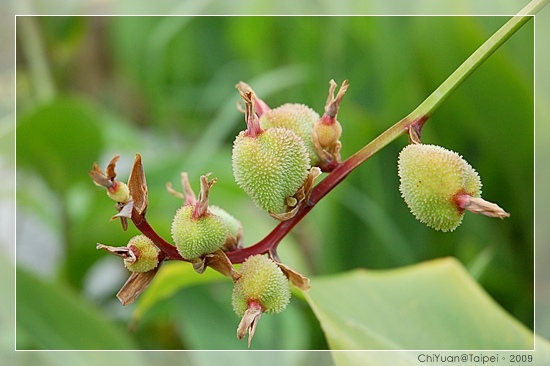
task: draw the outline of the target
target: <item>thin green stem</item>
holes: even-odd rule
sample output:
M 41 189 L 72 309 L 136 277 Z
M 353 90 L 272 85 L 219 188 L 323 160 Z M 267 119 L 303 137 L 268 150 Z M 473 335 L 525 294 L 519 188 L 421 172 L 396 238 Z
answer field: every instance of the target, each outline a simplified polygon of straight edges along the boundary
M 508 21 L 455 70 L 447 79 L 412 112 L 389 128 L 365 146 L 343 162 L 337 165 L 324 180 L 319 183 L 312 191 L 307 205 L 303 206 L 294 217 L 280 223 L 263 239 L 254 245 L 226 253 L 232 263 L 238 263 L 242 262 L 251 255 L 264 253 L 274 250 L 279 243 L 306 214 L 326 195 L 336 186 L 346 178 L 348 174 L 376 153 L 400 136 L 407 133 L 413 139 L 419 136 L 423 125 L 431 115 L 456 88 L 471 74 L 536 13 L 542 9 L 550 0 L 534 0 Z M 182 259 L 176 251 L 171 248 L 166 253 L 168 259 Z M 137 226 L 141 231 L 146 227 Z M 146 224 L 147 229 L 153 230 Z
M 469 57 L 423 102 L 407 117 L 410 119 L 422 118 L 422 116 L 429 117 L 458 86 L 465 80 L 506 41 L 541 9 L 547 4 L 550 0 L 533 0 L 516 15 L 507 22 L 488 39 Z
M 400 136 L 412 130 L 418 135 L 423 125 L 431 115 L 456 88 L 486 60 L 536 13 L 546 5 L 550 0 L 534 0 L 508 21 L 459 66 L 446 80 L 413 111 L 404 118 L 389 128 L 364 147 L 340 164 L 336 166 L 328 176 L 312 190 L 308 206 L 304 207 L 292 218 L 277 225 L 263 240 L 252 246 L 227 254 L 233 263 L 241 262 L 251 254 L 264 253 L 277 246 L 282 239 L 314 206 L 320 200 L 342 181 L 346 178 L 348 174 L 369 158 Z
M 458 86 L 465 80 L 507 40 L 528 21 L 532 18 L 532 15 L 541 10 L 550 0 L 533 0 L 516 15 L 507 22 L 489 38 L 469 57 L 431 94 L 414 110 L 407 116 L 384 132 L 374 140 L 356 153 L 342 164 L 349 164 L 346 170 L 350 171 L 402 134 L 409 131 L 409 129 L 415 127 L 418 133 L 426 121 L 433 113 Z

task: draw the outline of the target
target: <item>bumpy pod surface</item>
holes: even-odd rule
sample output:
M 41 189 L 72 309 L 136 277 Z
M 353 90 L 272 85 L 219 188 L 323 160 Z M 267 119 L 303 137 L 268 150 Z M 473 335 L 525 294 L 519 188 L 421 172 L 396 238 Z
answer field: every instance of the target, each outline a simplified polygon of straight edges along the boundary
M 248 307 L 248 303 L 252 301 L 259 303 L 262 307 L 262 312 L 269 314 L 273 314 L 278 313 L 285 309 L 290 300 L 291 294 L 288 280 L 285 276 L 282 271 L 274 261 L 262 255 L 255 255 L 248 258 L 242 265 L 239 272 L 242 275 L 235 284 L 232 295 L 232 302 L 234 311 L 238 316 L 242 317 Z
M 158 257 L 159 250 L 149 238 L 144 235 L 137 235 L 130 239 L 127 245 L 128 248 L 133 252 L 137 259 L 136 261 L 132 263 L 127 259 L 124 260 L 124 264 L 126 268 L 133 272 L 147 272 L 157 267 L 159 262 Z
M 412 144 L 407 146 L 400 152 L 398 163 L 398 172 L 400 179 L 400 191 L 404 199 L 414 216 L 420 221 L 437 230 L 446 231 L 451 231 L 458 227 L 462 221 L 464 210 L 459 208 L 454 200 L 458 194 L 465 194 L 475 197 L 481 196 L 481 182 L 478 174 L 459 154 L 436 145 Z
M 297 134 L 287 128 L 270 128 L 251 138 L 246 131 L 241 131 L 234 141 L 232 156 L 233 173 L 237 183 L 251 198 L 257 206 L 271 213 L 281 213 L 285 211 L 286 198 L 294 195 L 302 185 L 307 177 L 310 166 L 310 161 L 308 153 L 303 141 Z
M 229 230 L 232 235 L 237 236 L 242 229 L 241 223 L 232 215 L 223 209 L 218 206 L 213 205 L 208 208 L 211 213 L 221 218 Z
M 264 129 L 276 127 L 280 127 L 292 130 L 303 140 L 309 154 L 311 165 L 315 166 L 320 163 L 320 159 L 315 149 L 312 139 L 312 129 L 315 123 L 320 117 L 318 113 L 306 105 L 293 103 L 288 103 L 282 105 L 263 114 L 260 118 L 260 126 Z
M 205 254 L 212 253 L 224 244 L 228 233 L 228 229 L 222 219 L 215 215 L 209 214 L 197 218 L 193 218 L 193 206 L 188 205 L 180 207 L 174 217 L 171 229 L 172 237 L 179 253 L 185 258 L 191 260 L 196 259 Z

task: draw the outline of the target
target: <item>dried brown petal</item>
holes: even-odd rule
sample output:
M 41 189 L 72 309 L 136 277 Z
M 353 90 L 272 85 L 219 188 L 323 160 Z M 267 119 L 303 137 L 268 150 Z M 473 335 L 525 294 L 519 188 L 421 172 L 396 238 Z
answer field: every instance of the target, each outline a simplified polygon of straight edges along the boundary
M 192 261 L 191 262 L 193 269 L 199 274 L 203 274 L 206 269 L 206 258 L 204 257 L 200 257 Z
M 174 196 L 178 198 L 185 199 L 185 195 L 182 193 L 177 191 L 173 188 L 171 183 L 169 182 L 167 183 L 166 184 L 166 188 L 169 193 Z
M 212 253 L 205 256 L 205 265 L 210 267 L 223 275 L 231 278 L 234 282 L 238 280 L 241 276 L 235 269 L 233 265 L 225 253 L 220 249 Z
M 116 295 L 119 300 L 122 304 L 124 306 L 128 305 L 134 302 L 137 298 L 148 286 L 151 282 L 158 271 L 161 263 L 154 269 L 150 271 L 146 272 L 132 272 L 129 278 Z
M 119 217 L 124 218 L 131 218 L 132 214 L 132 210 L 134 206 L 133 200 L 131 198 L 130 201 L 124 204 L 120 203 L 116 205 L 117 210 L 119 210 L 119 213 L 115 215 L 110 220 L 114 220 Z
M 135 254 L 127 247 L 126 246 L 122 247 L 119 247 L 107 246 L 97 242 L 96 249 L 101 249 L 125 259 L 132 260 L 130 261 L 135 262 L 136 260 Z
M 113 181 L 109 180 L 96 163 L 93 164 L 93 169 L 88 172 L 95 185 L 100 186 L 104 186 L 102 187 L 108 188 L 112 187 L 115 183 Z
M 116 176 L 115 167 L 119 159 L 119 155 L 115 155 L 110 161 L 106 169 L 106 176 L 108 179 L 113 181 Z
M 181 175 L 181 183 L 184 190 L 184 194 L 185 204 L 195 204 L 196 200 L 196 196 L 190 184 L 189 180 L 188 175 L 186 172 L 182 172 Z
M 348 80 L 344 80 L 336 97 L 334 97 L 334 93 L 336 89 L 337 85 L 334 80 L 330 80 L 329 84 L 330 84 L 328 97 L 326 102 L 325 109 L 325 115 L 328 117 L 335 118 L 338 112 L 340 104 L 349 86 Z
M 184 200 L 183 205 L 194 205 L 196 202 L 196 196 L 191 186 L 188 178 L 188 174 L 185 172 L 181 172 L 181 184 L 185 192 L 181 193 L 173 189 L 171 183 L 167 183 L 166 187 L 169 193 L 175 196 Z
M 494 203 L 485 200 L 480 197 L 473 197 L 466 195 L 462 195 L 457 201 L 463 209 L 467 210 L 473 213 L 480 214 L 490 217 L 501 218 L 501 219 L 505 218 L 510 217 L 510 214 L 502 209 L 501 207 Z
M 243 339 L 246 335 L 247 331 L 249 335 L 248 342 L 248 347 L 250 347 L 255 331 L 257 325 L 259 321 L 262 314 L 262 310 L 261 305 L 255 302 L 250 302 L 247 309 L 244 314 L 238 326 L 237 333 L 238 339 Z
M 133 200 L 130 196 L 130 200 L 126 203 L 117 203 L 116 208 L 119 212 L 119 213 L 111 217 L 110 221 L 117 220 L 115 219 L 120 218 L 122 226 L 124 231 L 126 231 L 128 227 L 128 219 L 131 219 L 132 215 L 133 204 Z
M 196 218 L 204 216 L 208 213 L 208 199 L 210 190 L 213 185 L 217 181 L 216 178 L 209 181 L 207 177 L 211 174 L 210 173 L 201 176 L 200 179 L 201 186 L 199 195 L 196 203 L 194 208 L 193 217 Z
M 128 182 L 128 186 L 130 191 L 130 194 L 134 202 L 134 207 L 140 215 L 144 216 L 148 206 L 148 191 L 140 154 L 136 154 L 134 162 L 130 175 Z
M 285 275 L 293 285 L 303 291 L 307 291 L 311 288 L 309 279 L 281 262 L 276 252 L 272 250 L 268 252 L 268 256 L 276 263 Z
M 257 116 L 260 117 L 265 113 L 271 110 L 271 109 L 262 99 L 258 98 L 256 94 L 253 90 L 246 82 L 240 81 L 235 87 L 242 93 L 250 94 L 254 104 L 254 109 Z M 239 102 L 237 108 L 240 112 L 245 113 L 245 110 Z
M 227 236 L 226 240 L 221 249 L 225 252 L 227 252 L 242 248 L 243 236 L 243 228 L 239 227 L 238 231 L 236 236 L 229 232 Z

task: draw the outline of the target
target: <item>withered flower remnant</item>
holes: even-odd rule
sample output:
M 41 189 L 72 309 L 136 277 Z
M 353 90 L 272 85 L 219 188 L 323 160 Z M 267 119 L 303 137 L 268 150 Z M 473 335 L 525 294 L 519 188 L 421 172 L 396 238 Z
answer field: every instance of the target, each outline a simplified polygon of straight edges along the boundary
M 232 298 L 233 308 L 236 314 L 242 318 L 237 331 L 237 338 L 243 339 L 248 331 L 249 336 L 248 345 L 249 348 L 257 325 L 262 313 L 271 314 L 279 313 L 285 309 L 289 302 L 291 296 L 288 278 L 274 261 L 267 257 L 262 255 L 255 255 L 249 257 L 242 265 L 239 271 L 241 276 L 235 283 Z
M 115 206 L 119 213 L 110 218 L 114 221 L 116 218 L 120 218 L 124 230 L 127 230 L 128 224 L 127 219 L 131 217 L 132 210 L 134 205 L 132 197 L 130 194 L 130 190 L 127 184 L 123 182 L 115 180 L 116 175 L 115 166 L 119 159 L 119 155 L 115 155 L 110 161 L 106 169 L 106 173 L 102 172 L 97 163 L 93 163 L 93 169 L 88 172 L 90 177 L 97 186 L 102 186 L 106 188 L 106 192 L 108 197 L 118 203 Z

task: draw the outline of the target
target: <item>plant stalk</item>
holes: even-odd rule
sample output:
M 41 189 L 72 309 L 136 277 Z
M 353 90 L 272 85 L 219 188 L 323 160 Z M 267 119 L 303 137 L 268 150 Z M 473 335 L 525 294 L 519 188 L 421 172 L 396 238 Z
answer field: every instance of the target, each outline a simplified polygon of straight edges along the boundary
M 509 20 L 489 38 L 468 58 L 437 88 L 415 109 L 409 114 L 382 133 L 368 144 L 344 161 L 338 164 L 323 181 L 314 187 L 306 204 L 302 206 L 295 216 L 288 220 L 280 222 L 265 238 L 252 246 L 227 252 L 227 256 L 232 263 L 241 263 L 251 255 L 262 254 L 273 251 L 281 241 L 304 216 L 325 196 L 348 176 L 352 171 L 390 143 L 402 135 L 408 133 L 411 139 L 419 135 L 424 124 L 445 99 L 507 40 L 549 2 L 550 0 L 533 0 L 516 15 Z M 144 217 L 133 211 L 132 220 L 138 229 L 144 234 L 152 239 L 160 248 L 165 256 L 165 260 L 184 260 L 178 253 L 176 248 L 160 237 L 147 222 Z
M 290 231 L 317 203 L 342 181 L 356 168 L 376 153 L 403 134 L 410 133 L 412 128 L 419 134 L 424 124 L 433 113 L 454 90 L 465 80 L 508 39 L 546 5 L 550 0 L 535 0 L 532 1 L 509 20 L 489 38 L 469 57 L 436 89 L 415 109 L 408 115 L 385 131 L 361 149 L 334 168 L 327 177 L 312 190 L 308 204 L 300 209 L 298 213 L 290 219 L 279 223 L 264 239 L 252 246 L 227 253 L 228 258 L 234 263 L 239 263 L 245 260 L 248 256 L 260 253 L 265 253 L 277 246 L 280 242 Z

